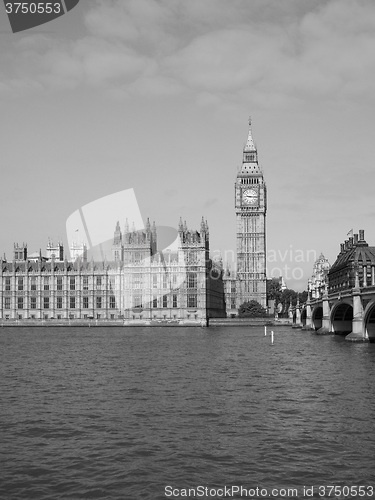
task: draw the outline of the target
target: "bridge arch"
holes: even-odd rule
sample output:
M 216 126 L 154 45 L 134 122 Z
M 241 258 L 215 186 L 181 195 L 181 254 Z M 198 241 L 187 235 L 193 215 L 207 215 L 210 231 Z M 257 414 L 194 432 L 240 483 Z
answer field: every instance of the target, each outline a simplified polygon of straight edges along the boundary
M 368 336 L 369 340 L 371 343 L 375 343 L 375 300 L 371 300 L 367 305 L 364 312 L 364 322 L 363 320 L 364 328 L 364 333 Z
M 352 304 L 347 302 L 343 301 L 335 304 L 332 309 L 331 314 L 331 319 L 332 331 L 336 334 L 342 335 L 346 335 L 352 332 L 353 310 Z
M 303 308 L 301 312 L 301 322 L 302 326 L 306 326 L 307 315 L 307 311 L 306 308 Z
M 315 330 L 319 330 L 322 326 L 323 314 L 323 307 L 321 306 L 317 306 L 313 309 L 312 314 L 312 326 L 313 326 Z

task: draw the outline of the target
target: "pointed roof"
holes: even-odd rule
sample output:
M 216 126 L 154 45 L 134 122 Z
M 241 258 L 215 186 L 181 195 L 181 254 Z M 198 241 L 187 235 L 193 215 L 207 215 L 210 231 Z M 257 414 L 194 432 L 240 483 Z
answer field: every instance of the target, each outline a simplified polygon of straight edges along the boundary
M 203 215 L 202 217 L 201 222 L 201 232 L 205 232 L 206 231 L 206 227 Z
M 351 238 L 341 245 L 341 251 L 329 272 L 330 275 L 339 270 L 348 266 L 366 265 L 375 265 L 375 247 L 367 245 L 369 244 L 364 240 L 364 235 L 362 232 L 360 241 L 355 241 Z
M 155 221 L 153 221 L 152 226 L 152 234 L 155 240 L 156 240 L 157 234 L 157 230 Z
M 249 119 L 249 129 L 248 136 L 246 144 L 244 148 L 244 152 L 251 151 L 256 151 L 256 147 L 252 136 L 251 119 L 250 117 Z
M 252 134 L 251 119 L 249 119 L 249 129 L 247 141 L 245 147 L 244 145 L 242 164 L 238 170 L 237 177 L 242 177 L 244 174 L 246 177 L 256 175 L 263 175 L 262 169 L 258 162 L 258 155 L 256 146 L 253 139 Z

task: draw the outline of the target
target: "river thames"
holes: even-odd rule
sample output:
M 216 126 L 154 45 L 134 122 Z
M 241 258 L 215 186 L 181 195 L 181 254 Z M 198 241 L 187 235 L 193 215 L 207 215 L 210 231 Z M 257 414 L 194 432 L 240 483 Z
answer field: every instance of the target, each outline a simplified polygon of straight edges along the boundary
M 372 488 L 375 484 L 374 452 L 375 448 L 375 344 L 347 342 L 339 336 L 320 336 L 287 327 L 276 327 L 274 346 L 262 327 L 218 327 L 207 328 L 0 328 L 1 362 L 1 444 L 0 499 L 96 499 L 155 500 L 172 498 L 375 498 Z

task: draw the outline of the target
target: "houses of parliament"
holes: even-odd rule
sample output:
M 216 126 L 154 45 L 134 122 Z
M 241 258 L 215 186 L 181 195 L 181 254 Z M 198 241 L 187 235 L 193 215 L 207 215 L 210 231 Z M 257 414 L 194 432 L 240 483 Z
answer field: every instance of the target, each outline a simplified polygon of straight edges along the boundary
M 93 259 L 85 245 L 70 247 L 70 259 L 66 258 L 63 245 L 49 242 L 44 253 L 28 253 L 27 244 L 14 244 L 14 258 L 9 262 L 5 257 L 0 259 L 0 320 L 24 322 L 28 324 L 42 321 L 76 324 L 95 321 L 112 322 L 116 324 L 133 324 L 156 325 L 165 323 L 187 325 L 207 325 L 209 318 L 237 316 L 239 305 L 248 300 L 256 300 L 266 308 L 266 222 L 267 196 L 263 173 L 258 161 L 257 149 L 253 140 L 250 121 L 248 136 L 234 185 L 235 197 L 237 251 L 237 270 L 223 269 L 222 262 L 211 260 L 209 253 L 209 226 L 203 218 L 198 229 L 189 229 L 182 219 L 178 222 L 177 238 L 172 246 L 159 251 L 157 228 L 148 219 L 143 230 L 130 229 L 127 220 L 117 223 L 111 243 L 111 258 Z

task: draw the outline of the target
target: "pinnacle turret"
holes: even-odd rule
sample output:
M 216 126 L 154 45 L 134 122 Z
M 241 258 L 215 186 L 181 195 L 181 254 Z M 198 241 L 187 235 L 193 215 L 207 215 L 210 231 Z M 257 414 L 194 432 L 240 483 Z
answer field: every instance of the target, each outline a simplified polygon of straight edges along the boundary
M 244 152 L 257 152 L 252 135 L 251 120 L 251 118 L 249 118 L 249 129 L 248 136 L 246 144 L 244 148 Z
M 151 238 L 151 224 L 149 218 L 147 218 L 146 225 L 146 236 L 149 241 Z
M 181 232 L 182 234 L 183 230 L 183 222 L 181 217 L 180 216 L 178 228 L 179 232 Z
M 257 175 L 262 174 L 262 170 L 258 162 L 258 155 L 256 146 L 254 142 L 252 134 L 251 119 L 249 119 L 249 128 L 247 141 L 245 147 L 244 145 L 243 154 L 242 165 L 239 171 L 239 175 Z
M 157 231 L 155 221 L 153 221 L 152 228 L 152 235 L 155 242 L 156 242 L 157 236 Z
M 206 231 L 206 227 L 203 215 L 202 217 L 201 222 L 201 232 L 205 232 Z
M 120 226 L 119 221 L 117 221 L 117 222 L 114 234 L 114 244 L 120 244 L 122 238 Z

